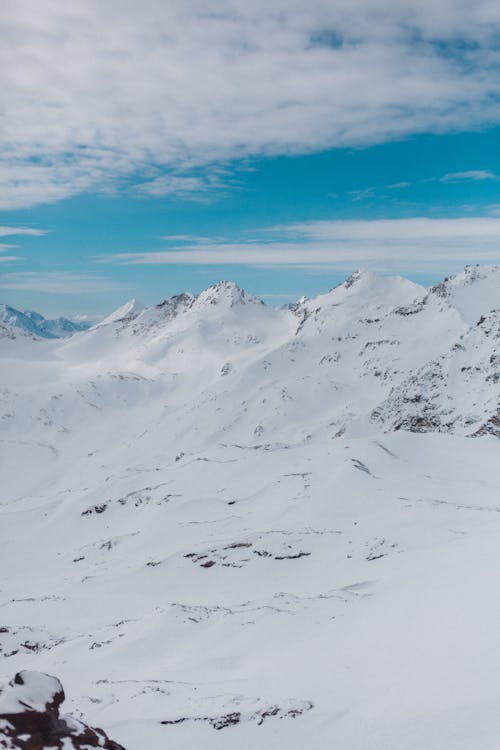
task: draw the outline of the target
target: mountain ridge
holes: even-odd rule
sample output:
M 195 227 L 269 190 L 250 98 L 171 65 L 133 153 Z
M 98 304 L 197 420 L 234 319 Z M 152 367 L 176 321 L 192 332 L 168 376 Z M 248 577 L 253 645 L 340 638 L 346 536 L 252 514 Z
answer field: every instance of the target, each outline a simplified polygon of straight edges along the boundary
M 500 269 L 496 267 L 468 267 L 464 272 L 428 289 L 400 277 L 379 277 L 367 271 L 359 271 L 324 295 L 279 308 L 267 306 L 232 282 L 221 282 L 198 295 L 180 294 L 148 309 L 135 301 L 126 304 L 97 325 L 75 337 L 51 343 L 61 378 L 84 369 L 102 382 L 110 380 L 110 372 L 132 372 L 161 388 L 174 388 L 182 403 L 204 401 L 206 389 L 212 389 L 211 398 L 218 402 L 228 387 L 247 394 L 231 407 L 239 424 L 246 424 L 251 413 L 257 420 L 252 431 L 280 435 L 308 403 L 311 409 L 311 428 L 321 429 L 323 403 L 339 430 L 354 429 L 360 419 L 366 430 L 373 421 L 387 429 L 460 430 L 473 436 L 495 417 L 500 392 L 498 356 L 499 332 L 494 309 L 500 297 Z M 473 387 L 478 398 L 464 398 L 462 391 L 468 392 Z M 266 402 L 258 396 L 268 389 Z
M 6 304 L 0 304 L 0 325 L 4 337 L 12 339 L 17 335 L 51 339 L 65 338 L 82 331 L 86 330 L 90 327 L 90 323 L 74 321 L 64 317 L 60 317 L 53 319 L 48 319 L 37 312 L 29 310 L 23 312 Z

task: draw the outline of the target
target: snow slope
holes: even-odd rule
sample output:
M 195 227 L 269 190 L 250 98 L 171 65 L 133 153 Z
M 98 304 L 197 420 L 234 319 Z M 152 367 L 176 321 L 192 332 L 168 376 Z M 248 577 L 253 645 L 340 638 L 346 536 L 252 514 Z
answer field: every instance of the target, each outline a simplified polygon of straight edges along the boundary
M 498 694 L 500 600 L 496 594 L 500 521 L 499 425 L 500 383 L 500 271 L 493 267 L 469 268 L 431 291 L 400 278 L 380 278 L 361 270 L 326 295 L 282 309 L 270 308 L 227 281 L 196 296 L 180 295 L 149 309 L 127 305 L 102 324 L 66 341 L 0 340 L 0 549 L 0 676 L 6 681 L 23 668 L 58 675 L 72 697 L 68 710 L 130 749 L 243 748 L 426 750 L 497 750 L 500 725 Z

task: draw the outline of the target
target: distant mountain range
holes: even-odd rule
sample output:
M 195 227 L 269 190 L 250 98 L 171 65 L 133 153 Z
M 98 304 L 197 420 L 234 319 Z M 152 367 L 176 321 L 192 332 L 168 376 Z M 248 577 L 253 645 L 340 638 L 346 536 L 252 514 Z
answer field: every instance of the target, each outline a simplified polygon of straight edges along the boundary
M 87 330 L 92 323 L 71 320 L 64 317 L 59 317 L 55 319 L 47 319 L 38 312 L 30 311 L 20 311 L 8 305 L 0 304 L 0 338 L 13 338 L 17 335 L 24 335 L 50 339 L 65 338 L 70 336 L 77 332 Z
M 6 305 L 0 306 L 0 322 L 5 338 L 23 337 L 71 340 L 57 343 L 57 361 L 85 365 L 101 382 L 112 373 L 130 369 L 175 391 L 195 404 L 208 389 L 217 403 L 222 383 L 231 387 L 231 401 L 223 407 L 241 427 L 252 417 L 254 435 L 283 439 L 304 409 L 321 422 L 327 407 L 330 422 L 341 432 L 366 423 L 396 430 L 500 434 L 500 361 L 498 335 L 500 328 L 500 266 L 468 266 L 463 272 L 428 289 L 400 277 L 381 277 L 361 269 L 329 293 L 280 308 L 269 307 L 230 281 L 222 281 L 197 295 L 182 293 L 149 308 L 133 299 L 93 326 L 61 317 L 51 321 L 32 311 L 21 312 Z M 216 414 L 206 414 L 206 424 L 217 425 Z M 298 418 L 297 430 L 307 429 Z M 195 405 L 197 415 L 207 406 Z M 238 407 L 237 391 L 245 408 Z

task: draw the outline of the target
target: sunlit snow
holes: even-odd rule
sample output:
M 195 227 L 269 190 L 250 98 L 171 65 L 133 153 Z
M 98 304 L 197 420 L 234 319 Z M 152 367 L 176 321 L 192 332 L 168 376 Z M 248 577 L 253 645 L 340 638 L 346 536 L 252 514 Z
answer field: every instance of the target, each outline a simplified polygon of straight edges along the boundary
M 430 290 L 399 277 L 383 278 L 362 270 L 326 295 L 278 309 L 269 307 L 225 281 L 195 297 L 185 294 L 148 309 L 133 301 L 101 324 L 64 340 L 30 337 L 5 323 L 0 344 L 0 546 L 0 676 L 5 683 L 20 669 L 33 669 L 59 677 L 68 695 L 65 709 L 132 750 L 158 749 L 375 750 L 497 750 L 500 736 L 500 598 L 498 592 L 500 513 L 500 267 L 468 267 L 463 273 Z

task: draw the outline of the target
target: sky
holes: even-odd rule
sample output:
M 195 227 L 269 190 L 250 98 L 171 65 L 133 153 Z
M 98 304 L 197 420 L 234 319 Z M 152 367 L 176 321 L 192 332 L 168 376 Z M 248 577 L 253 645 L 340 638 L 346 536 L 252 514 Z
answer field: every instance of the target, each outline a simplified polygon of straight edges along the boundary
M 327 291 L 360 266 L 384 274 L 402 274 L 427 286 L 471 263 L 500 263 L 500 3 L 489 0 L 408 0 L 251 0 L 71 0 L 3 0 L 0 6 L 0 302 L 50 315 L 104 315 L 134 297 L 149 305 L 182 291 L 198 292 L 221 279 L 231 279 L 272 305 Z

